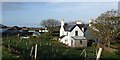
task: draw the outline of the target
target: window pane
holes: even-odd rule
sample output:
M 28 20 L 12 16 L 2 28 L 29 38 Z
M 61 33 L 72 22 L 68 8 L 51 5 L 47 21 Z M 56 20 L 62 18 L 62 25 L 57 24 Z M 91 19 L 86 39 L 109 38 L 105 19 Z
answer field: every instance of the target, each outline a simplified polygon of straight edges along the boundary
M 75 31 L 75 36 L 78 36 L 78 31 Z

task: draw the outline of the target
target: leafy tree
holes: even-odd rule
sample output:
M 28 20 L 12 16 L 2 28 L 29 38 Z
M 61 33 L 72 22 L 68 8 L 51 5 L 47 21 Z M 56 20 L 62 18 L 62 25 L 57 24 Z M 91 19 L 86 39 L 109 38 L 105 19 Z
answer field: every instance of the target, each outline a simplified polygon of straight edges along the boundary
M 94 35 L 99 39 L 101 44 L 106 45 L 109 47 L 110 47 L 110 42 L 116 38 L 114 37 L 118 37 L 119 34 L 120 36 L 120 30 L 119 32 L 120 26 L 120 17 L 115 14 L 113 15 L 114 12 L 111 13 L 111 14 L 108 12 L 104 12 L 106 13 L 102 13 L 99 17 L 96 18 L 94 22 L 91 22 L 91 26 L 93 30 L 92 32 L 95 32 L 92 34 L 96 34 Z
M 49 31 L 51 33 L 55 31 L 56 31 L 56 27 L 59 26 L 60 26 L 60 22 L 58 20 L 54 19 L 46 19 L 48 20 L 43 20 L 41 23 L 42 26 L 47 28 Z M 57 30 L 58 30 L 58 29 L 57 28 Z

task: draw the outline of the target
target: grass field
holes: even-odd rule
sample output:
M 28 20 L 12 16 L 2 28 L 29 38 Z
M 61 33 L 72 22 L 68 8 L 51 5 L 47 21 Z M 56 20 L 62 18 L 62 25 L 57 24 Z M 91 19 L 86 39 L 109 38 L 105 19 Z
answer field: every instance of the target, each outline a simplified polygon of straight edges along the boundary
M 12 36 L 8 37 L 4 37 L 2 40 L 3 43 L 2 46 L 3 44 L 2 51 L 3 49 L 2 54 L 2 60 L 30 60 L 34 59 L 30 56 L 31 49 L 33 45 L 34 47 L 36 43 L 38 45 L 37 60 L 43 60 L 47 59 L 54 60 L 69 59 L 69 60 L 73 59 L 78 60 L 82 59 L 82 60 L 86 59 L 87 60 L 92 59 L 92 60 L 96 58 L 96 48 L 92 46 L 85 48 L 86 50 L 86 57 L 84 57 L 84 52 L 81 56 L 81 51 L 82 53 L 83 49 L 77 48 L 71 48 L 64 45 L 57 40 L 48 39 L 46 38 L 47 39 L 33 38 L 33 37 L 29 39 L 23 39 L 21 40 L 17 38 L 19 37 L 15 36 Z M 103 51 L 102 54 L 101 58 L 102 58 L 104 59 L 102 60 L 111 58 L 113 59 L 117 59 L 116 55 L 114 53 L 106 52 L 108 51 Z M 34 52 L 33 55 L 31 56 L 34 56 Z

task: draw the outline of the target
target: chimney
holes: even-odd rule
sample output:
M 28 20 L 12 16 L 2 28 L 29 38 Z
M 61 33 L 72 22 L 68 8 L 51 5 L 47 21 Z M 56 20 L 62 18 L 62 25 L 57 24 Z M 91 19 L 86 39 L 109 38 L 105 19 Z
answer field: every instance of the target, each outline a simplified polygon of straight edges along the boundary
M 91 26 L 91 21 L 92 23 L 91 19 L 89 22 L 89 26 Z
M 88 22 L 89 26 L 93 25 L 90 23 L 95 23 L 95 20 L 93 19 L 92 19 Z
M 84 27 L 82 27 L 82 31 L 84 32 Z
M 76 24 L 82 24 L 82 22 L 78 21 L 77 20 Z
M 61 22 L 61 27 L 65 26 L 64 25 L 64 19 L 62 19 Z
M 60 33 L 60 38 L 63 34 L 64 36 L 64 20 L 65 19 L 61 20 L 61 24 Z

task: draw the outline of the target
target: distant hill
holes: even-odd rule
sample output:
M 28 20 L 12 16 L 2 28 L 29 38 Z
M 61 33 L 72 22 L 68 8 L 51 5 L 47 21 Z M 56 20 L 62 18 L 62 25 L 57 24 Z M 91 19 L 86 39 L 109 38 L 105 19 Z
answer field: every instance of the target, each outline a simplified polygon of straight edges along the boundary
M 2 24 L 0 24 L 0 28 L 6 28 L 8 27 Z
M 7 26 L 3 24 L 0 24 L 0 29 L 4 29 L 13 30 L 47 30 L 47 28 L 41 27 L 36 27 L 38 28 L 34 27 L 25 27 L 13 26 Z

